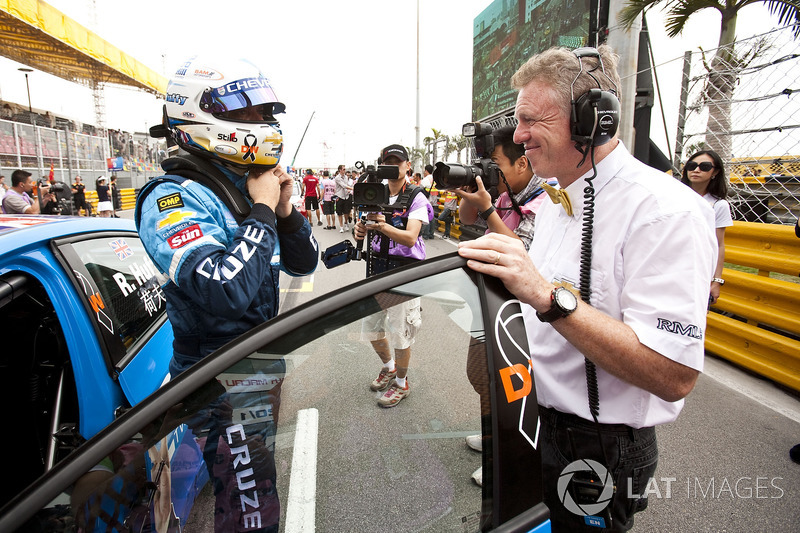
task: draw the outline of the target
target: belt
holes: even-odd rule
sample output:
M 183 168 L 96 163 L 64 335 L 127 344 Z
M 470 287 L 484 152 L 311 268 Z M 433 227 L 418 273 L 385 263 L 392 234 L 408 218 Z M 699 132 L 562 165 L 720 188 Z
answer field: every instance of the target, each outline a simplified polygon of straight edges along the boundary
M 608 434 L 629 435 L 634 441 L 640 432 L 651 431 L 653 427 L 634 428 L 625 424 L 612 424 L 596 423 L 578 416 L 570 413 L 566 413 L 539 405 L 538 408 L 540 417 L 550 422 L 553 426 L 558 422 L 574 427 L 591 431 L 595 431 L 599 429 L 601 433 Z

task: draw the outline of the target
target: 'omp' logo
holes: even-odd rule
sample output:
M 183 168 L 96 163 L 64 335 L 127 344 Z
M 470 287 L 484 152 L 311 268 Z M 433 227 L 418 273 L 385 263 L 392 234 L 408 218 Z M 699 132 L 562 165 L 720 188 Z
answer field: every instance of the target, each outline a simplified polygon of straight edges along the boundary
M 180 193 L 175 193 L 170 195 L 163 197 L 157 199 L 157 204 L 160 213 L 168 209 L 179 207 L 185 207 Z
M 604 466 L 596 461 L 585 459 L 580 459 L 569 464 L 562 470 L 557 483 L 557 492 L 559 499 L 567 510 L 574 514 L 581 516 L 595 516 L 608 506 L 613 495 L 613 481 L 610 474 Z M 592 503 L 576 503 L 569 489 L 570 483 L 577 472 L 591 472 L 593 478 L 598 481 L 598 485 L 602 482 L 603 489 L 596 502 Z

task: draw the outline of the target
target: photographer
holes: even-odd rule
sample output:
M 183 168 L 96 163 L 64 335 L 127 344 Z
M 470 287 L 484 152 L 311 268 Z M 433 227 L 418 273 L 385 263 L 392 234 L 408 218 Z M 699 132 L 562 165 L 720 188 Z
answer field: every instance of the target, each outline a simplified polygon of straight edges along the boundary
M 31 174 L 25 170 L 18 169 L 11 174 L 12 186 L 6 193 L 2 201 L 2 208 L 4 213 L 9 214 L 47 214 L 51 213 L 56 205 L 56 200 L 55 195 L 49 192 L 49 185 L 40 185 L 41 203 L 29 195 L 33 192 L 34 181 Z
M 389 201 L 390 206 L 396 206 L 389 221 L 383 213 L 369 213 L 366 218 L 370 225 L 361 220 L 355 225 L 354 232 L 356 240 L 365 240 L 368 229 L 376 233 L 369 245 L 371 249 L 367 263 L 368 275 L 375 275 L 426 258 L 425 244 L 420 234 L 423 221 L 430 221 L 433 215 L 430 205 L 420 189 L 412 190 L 413 186 L 406 183 L 405 176 L 410 166 L 408 154 L 404 147 L 395 144 L 384 148 L 381 153 L 379 164 L 396 166 L 398 170 L 394 179 L 388 179 Z M 420 301 L 416 298 L 402 304 L 394 306 L 375 316 L 367 318 L 362 325 L 362 338 L 371 342 L 383 365 L 378 377 L 372 382 L 370 389 L 377 391 L 388 389 L 377 402 L 383 407 L 394 407 L 410 393 L 407 375 L 410 358 L 410 348 L 421 325 Z M 410 205 L 403 205 L 399 200 L 404 197 L 409 198 Z M 394 346 L 394 359 L 391 352 L 389 338 Z
M 470 225 L 475 223 L 479 215 L 485 221 L 488 227 L 486 234 L 491 232 L 519 238 L 528 250 L 533 236 L 535 214 L 545 197 L 541 184 L 542 180 L 534 175 L 523 146 L 513 142 L 514 126 L 506 126 L 493 132 L 495 147 L 490 159 L 498 166 L 503 179 L 499 181 L 497 189 L 500 195 L 494 204 L 480 177 L 476 177 L 477 191 L 465 187 L 454 191 L 462 200 L 459 206 L 459 218 L 462 224 Z
M 492 234 L 460 244 L 459 252 L 475 271 L 498 277 L 523 305 L 539 408 L 544 500 L 550 510 L 553 531 L 625 531 L 633 527 L 634 514 L 647 508 L 647 497 L 629 496 L 648 484 L 656 469 L 658 453 L 655 425 L 675 421 L 703 366 L 707 298 L 716 258 L 716 242 L 711 229 L 713 214 L 706 201 L 676 180 L 637 161 L 616 137 L 619 118 L 617 56 L 605 45 L 598 50 L 553 48 L 531 57 L 511 79 L 517 91 L 515 141 L 523 144 L 535 175 L 546 179 L 557 178 L 563 192 L 572 197 L 570 211 L 546 200 L 537 215 L 536 230 L 528 253 L 518 239 Z M 610 476 L 600 480 L 575 473 L 568 478 L 570 493 L 579 503 L 598 504 L 597 496 L 610 494 L 611 500 L 590 518 L 568 509 L 558 483 L 569 464 L 583 460 L 599 461 Z M 579 286 L 580 298 L 571 290 Z

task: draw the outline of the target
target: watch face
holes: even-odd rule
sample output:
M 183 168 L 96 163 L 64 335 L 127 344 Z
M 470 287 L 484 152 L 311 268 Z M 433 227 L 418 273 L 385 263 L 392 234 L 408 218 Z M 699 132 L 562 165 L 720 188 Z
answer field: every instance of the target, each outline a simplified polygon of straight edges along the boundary
M 577 306 L 577 299 L 574 294 L 567 289 L 563 288 L 554 292 L 554 296 L 556 300 L 556 305 L 560 307 L 565 310 L 570 311 L 574 310 Z

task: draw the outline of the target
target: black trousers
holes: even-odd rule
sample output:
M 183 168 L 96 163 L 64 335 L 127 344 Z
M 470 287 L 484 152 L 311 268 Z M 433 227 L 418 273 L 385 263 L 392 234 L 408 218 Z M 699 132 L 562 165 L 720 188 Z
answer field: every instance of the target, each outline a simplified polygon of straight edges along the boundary
M 553 532 L 574 532 L 627 531 L 633 527 L 634 514 L 645 509 L 647 505 L 647 498 L 642 496 L 656 468 L 658 455 L 655 427 L 636 429 L 620 424 L 600 424 L 600 437 L 596 423 L 575 416 L 539 406 L 544 498 L 550 512 Z M 575 461 L 588 459 L 603 465 L 610 474 L 616 489 L 611 500 L 602 512 L 593 514 L 600 516 L 609 510 L 612 522 L 604 528 L 587 525 L 585 516 L 575 512 L 576 508 L 570 503 L 576 500 L 566 483 L 569 475 L 561 476 L 566 467 Z M 571 484 L 581 477 L 579 473 L 572 473 Z

